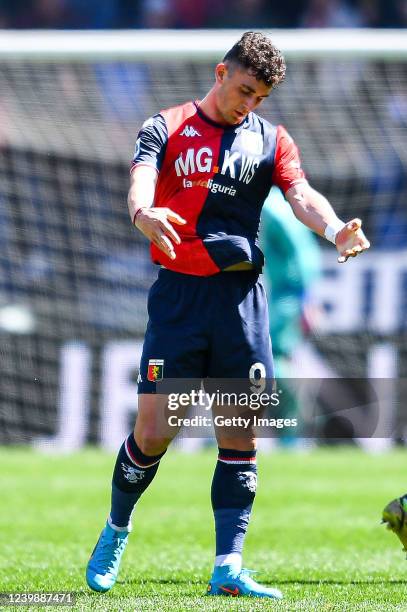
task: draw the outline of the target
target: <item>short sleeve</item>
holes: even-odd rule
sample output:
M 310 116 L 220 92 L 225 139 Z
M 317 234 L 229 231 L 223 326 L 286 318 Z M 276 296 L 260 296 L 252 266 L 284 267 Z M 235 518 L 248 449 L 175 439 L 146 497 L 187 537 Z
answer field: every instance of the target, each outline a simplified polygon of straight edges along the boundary
M 272 177 L 273 184 L 280 188 L 284 194 L 297 183 L 306 182 L 305 174 L 301 167 L 299 151 L 292 138 L 283 126 L 279 125 L 277 129 L 277 138 L 274 163 L 274 169 Z
M 168 138 L 168 133 L 165 120 L 160 113 L 145 121 L 138 135 L 130 172 L 137 166 L 142 165 L 152 166 L 159 172 L 162 165 Z

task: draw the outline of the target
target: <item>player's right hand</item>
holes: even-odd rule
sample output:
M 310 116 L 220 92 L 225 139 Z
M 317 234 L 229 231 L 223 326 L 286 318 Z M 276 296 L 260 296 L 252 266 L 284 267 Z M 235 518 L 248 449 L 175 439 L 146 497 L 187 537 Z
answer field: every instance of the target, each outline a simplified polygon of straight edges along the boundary
M 160 207 L 142 208 L 137 215 L 135 221 L 135 225 L 143 234 L 172 260 L 176 258 L 174 244 L 180 244 L 181 240 L 178 234 L 173 227 L 171 223 L 179 225 L 183 225 L 187 222 L 182 217 L 168 208 Z
M 345 263 L 349 257 L 355 257 L 370 247 L 370 244 L 361 228 L 362 226 L 362 220 L 355 218 L 345 224 L 343 228 L 336 234 L 336 246 L 340 255 L 338 258 L 338 263 Z

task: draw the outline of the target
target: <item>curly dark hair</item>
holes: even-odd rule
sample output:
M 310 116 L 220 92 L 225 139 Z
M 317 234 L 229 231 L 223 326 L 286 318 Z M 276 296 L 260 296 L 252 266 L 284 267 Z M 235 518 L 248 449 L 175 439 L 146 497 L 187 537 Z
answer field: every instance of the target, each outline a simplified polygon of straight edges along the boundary
M 286 70 L 286 66 L 284 58 L 280 50 L 276 48 L 268 37 L 259 32 L 248 31 L 243 34 L 241 38 L 224 56 L 223 61 L 237 64 L 250 70 L 251 74 L 255 76 L 257 80 L 261 80 L 268 86 L 275 87 L 284 80 Z

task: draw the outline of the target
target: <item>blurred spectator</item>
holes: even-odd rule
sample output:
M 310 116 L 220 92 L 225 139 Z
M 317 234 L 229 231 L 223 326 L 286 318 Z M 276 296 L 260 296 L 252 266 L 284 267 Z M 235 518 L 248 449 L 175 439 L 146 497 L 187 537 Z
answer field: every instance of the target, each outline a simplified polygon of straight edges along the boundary
M 32 2 L 26 2 L 24 5 L 24 0 L 3 0 L 0 4 L 0 28 L 15 28 L 22 27 L 18 22 L 18 16 L 23 15 L 28 13 L 31 18 L 31 8 Z
M 379 0 L 359 0 L 359 9 L 361 13 L 363 23 L 367 27 L 375 28 L 376 27 L 382 27 L 383 25 L 381 22 L 381 13 L 379 4 Z
M 400 27 L 404 28 L 407 27 L 407 0 L 400 0 L 396 3 L 397 19 L 397 26 L 395 27 Z
M 20 5 L 20 10 L 15 10 L 14 13 L 15 22 L 12 27 L 55 29 L 59 29 L 71 26 L 73 19 L 71 2 L 68 0 L 37 0 L 27 3 L 18 2 Z
M 143 7 L 143 12 L 141 18 L 141 26 L 145 28 L 161 28 L 165 29 L 170 28 L 174 28 L 176 24 L 176 17 L 170 0 L 144 0 Z
M 382 19 L 384 27 L 399 28 L 407 28 L 407 0 L 394 0 L 386 3 L 386 0 L 382 0 L 382 13 L 383 19 Z
M 0 29 L 4 29 L 9 28 L 11 27 L 10 16 L 7 10 L 4 6 L 0 6 Z
M 70 27 L 81 29 L 105 29 L 112 28 L 117 22 L 117 17 L 118 3 L 114 0 L 87 0 L 84 2 L 81 0 L 68 0 L 72 14 L 71 16 L 72 22 Z M 47 0 L 45 1 L 53 2 L 53 0 Z
M 363 20 L 362 13 L 359 6 L 352 6 L 344 0 L 310 0 L 300 22 L 300 27 L 313 28 L 344 28 L 361 27 L 365 25 Z
M 302 27 L 322 28 L 331 27 L 407 27 L 407 0 L 286 0 L 282 3 L 270 0 L 186 0 L 97 0 L 88 0 L 84 3 L 80 0 L 0 0 L 0 29 L 9 28 L 65 28 L 70 29 L 83 28 L 87 29 L 110 28 L 195 28 L 218 27 L 247 29 L 251 28 Z
M 215 17 L 215 20 L 210 22 L 211 27 L 236 28 L 248 29 L 253 28 L 265 28 L 272 27 L 273 23 L 273 18 L 270 6 L 271 3 L 266 0 L 224 0 L 221 9 Z
M 291 28 L 295 28 L 299 27 L 299 22 L 301 17 L 310 0 L 285 0 L 284 2 L 278 3 L 272 3 L 273 9 L 273 20 L 272 27 Z
M 136 27 L 140 25 L 140 21 L 141 5 L 140 1 L 130 0 L 117 0 L 117 22 L 116 27 L 121 28 L 131 28 Z
M 196 0 L 192 3 L 191 0 L 172 0 L 173 9 L 175 14 L 177 15 L 176 22 L 176 27 L 181 28 L 204 28 L 213 23 L 215 28 L 215 23 L 219 10 L 220 4 L 218 0 Z

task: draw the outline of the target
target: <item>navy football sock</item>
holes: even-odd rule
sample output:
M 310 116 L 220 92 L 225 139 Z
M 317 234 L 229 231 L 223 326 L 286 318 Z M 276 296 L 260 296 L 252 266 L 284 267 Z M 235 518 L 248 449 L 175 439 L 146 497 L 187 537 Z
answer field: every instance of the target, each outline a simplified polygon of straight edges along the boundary
M 257 483 L 256 451 L 240 451 L 219 448 L 219 454 L 212 484 L 211 495 L 215 521 L 216 537 L 216 553 L 215 566 L 224 566 L 227 573 L 237 575 L 241 568 L 241 557 L 244 539 L 249 522 L 251 510 L 255 495 Z
M 135 441 L 133 433 L 131 433 L 120 448 L 117 458 L 113 474 L 112 487 L 111 510 L 109 522 L 113 527 L 125 530 L 131 530 L 131 525 L 130 518 L 135 504 L 152 481 L 158 469 L 160 460 L 165 452 L 155 456 L 148 456 L 143 454 Z

